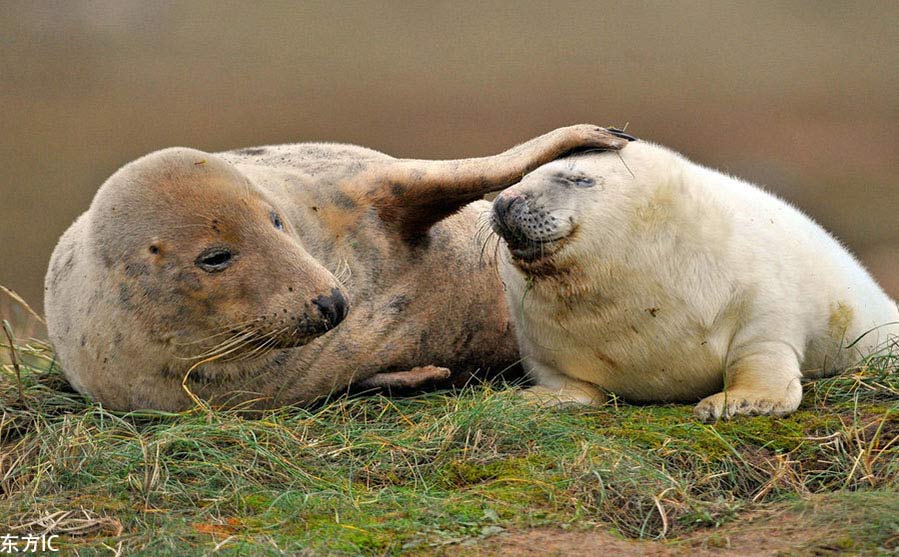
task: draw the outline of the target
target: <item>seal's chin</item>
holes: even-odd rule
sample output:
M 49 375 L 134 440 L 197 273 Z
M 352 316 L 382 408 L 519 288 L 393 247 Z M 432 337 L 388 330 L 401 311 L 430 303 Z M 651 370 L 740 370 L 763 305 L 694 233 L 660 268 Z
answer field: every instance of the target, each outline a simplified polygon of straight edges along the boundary
M 505 242 L 514 262 L 531 263 L 550 260 L 567 242 L 573 231 L 550 238 L 533 239 L 522 233 L 511 228 L 499 219 L 494 218 L 493 225 L 494 232 L 500 236 Z
M 554 240 L 534 241 L 528 241 L 511 243 L 507 240 L 508 249 L 514 260 L 529 263 L 551 259 L 561 246 L 565 237 Z

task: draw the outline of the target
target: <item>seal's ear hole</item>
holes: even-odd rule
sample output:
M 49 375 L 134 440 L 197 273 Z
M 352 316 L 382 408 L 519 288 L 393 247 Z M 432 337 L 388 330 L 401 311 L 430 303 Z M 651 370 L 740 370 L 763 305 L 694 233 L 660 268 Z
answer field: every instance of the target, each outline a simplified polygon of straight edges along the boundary
M 223 248 L 210 248 L 206 250 L 196 259 L 195 264 L 203 270 L 210 273 L 222 271 L 232 264 L 234 256 L 230 250 Z
M 158 255 L 160 252 L 160 247 L 154 244 L 149 245 L 149 252 L 154 255 Z

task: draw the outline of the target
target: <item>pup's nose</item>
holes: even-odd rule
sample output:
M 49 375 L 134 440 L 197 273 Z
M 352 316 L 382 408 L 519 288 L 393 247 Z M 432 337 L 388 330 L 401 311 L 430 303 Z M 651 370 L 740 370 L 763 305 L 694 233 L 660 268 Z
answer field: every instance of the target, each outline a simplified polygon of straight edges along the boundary
M 346 317 L 348 306 L 346 299 L 340 291 L 336 288 L 332 288 L 331 295 L 327 296 L 321 295 L 312 302 L 320 311 L 326 322 L 327 330 L 334 328 Z
M 505 221 L 507 216 L 514 205 L 524 200 L 520 194 L 506 191 L 497 196 L 494 200 L 493 205 L 493 210 L 497 217 Z

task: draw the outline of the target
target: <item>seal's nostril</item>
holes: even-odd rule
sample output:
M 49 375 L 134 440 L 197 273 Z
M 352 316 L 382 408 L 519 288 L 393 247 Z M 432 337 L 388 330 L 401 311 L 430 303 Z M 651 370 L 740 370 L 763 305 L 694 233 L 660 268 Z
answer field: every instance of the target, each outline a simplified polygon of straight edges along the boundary
M 338 289 L 333 288 L 330 297 L 322 295 L 311 302 L 318 308 L 326 321 L 327 329 L 335 328 L 346 316 L 348 309 L 348 305 L 345 298 Z
M 334 306 L 331 298 L 322 295 L 312 301 L 313 305 L 317 306 L 320 312 L 327 322 L 329 327 L 329 329 L 336 316 Z
M 334 308 L 337 320 L 335 324 L 340 322 L 346 317 L 348 310 L 348 305 L 346 299 L 338 288 L 332 288 L 331 294 L 331 298 Z

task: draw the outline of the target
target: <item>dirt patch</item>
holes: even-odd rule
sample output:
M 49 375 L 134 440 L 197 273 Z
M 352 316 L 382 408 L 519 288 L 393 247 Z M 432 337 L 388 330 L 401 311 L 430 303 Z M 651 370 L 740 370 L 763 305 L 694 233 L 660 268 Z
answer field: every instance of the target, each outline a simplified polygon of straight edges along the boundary
M 672 550 L 661 543 L 623 539 L 605 531 L 568 531 L 557 528 L 540 528 L 519 532 L 509 532 L 499 535 L 480 545 L 467 548 L 457 553 L 451 550 L 446 551 L 444 555 L 498 556 L 534 557 L 538 556 L 593 557 L 600 553 L 608 555 L 641 555 L 654 556 L 673 555 Z
M 733 556 L 828 555 L 846 553 L 857 554 L 859 540 L 851 534 L 851 523 L 838 526 L 832 523 L 828 513 L 819 513 L 816 507 L 806 512 L 780 509 L 755 511 L 718 528 L 698 530 L 683 538 L 661 541 L 625 539 L 599 526 L 594 530 L 566 530 L 555 527 L 549 527 L 502 533 L 475 546 L 447 550 L 446 555 L 535 557 L 539 556 L 592 557 L 600 554 L 622 556 Z M 890 539 L 883 545 L 888 548 L 899 541 Z

